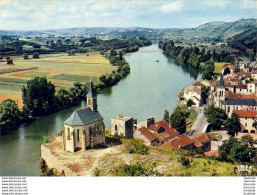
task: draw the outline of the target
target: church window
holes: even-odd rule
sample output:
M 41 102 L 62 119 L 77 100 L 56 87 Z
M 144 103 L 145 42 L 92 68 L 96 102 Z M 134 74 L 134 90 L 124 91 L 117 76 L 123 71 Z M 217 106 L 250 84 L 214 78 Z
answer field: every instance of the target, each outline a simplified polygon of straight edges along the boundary
M 245 127 L 247 127 L 247 123 L 245 123 Z
M 77 129 L 77 140 L 79 143 L 79 129 Z
M 117 125 L 115 125 L 115 131 L 117 131 Z
M 70 128 L 67 128 L 67 140 L 70 140 Z

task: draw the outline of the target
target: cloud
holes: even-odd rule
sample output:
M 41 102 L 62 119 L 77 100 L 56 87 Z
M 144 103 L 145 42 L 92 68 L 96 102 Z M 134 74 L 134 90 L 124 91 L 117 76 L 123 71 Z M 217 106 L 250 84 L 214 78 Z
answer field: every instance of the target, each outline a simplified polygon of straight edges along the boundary
M 166 13 L 176 12 L 182 10 L 184 2 L 183 4 L 183 1 L 176 1 L 168 4 L 163 5 L 161 8 L 161 12 Z

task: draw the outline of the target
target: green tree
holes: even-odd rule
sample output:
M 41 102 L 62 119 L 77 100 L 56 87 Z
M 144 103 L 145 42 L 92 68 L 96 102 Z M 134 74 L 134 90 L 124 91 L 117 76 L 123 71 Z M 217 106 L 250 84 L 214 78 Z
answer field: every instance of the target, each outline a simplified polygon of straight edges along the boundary
M 213 104 L 211 105 L 206 108 L 205 107 L 204 114 L 207 119 L 208 123 L 212 124 L 212 127 L 215 129 L 220 129 L 221 127 L 221 126 L 227 118 L 227 115 L 223 109 L 217 107 L 216 108 Z
M 9 130 L 14 130 L 18 128 L 20 126 L 21 122 L 21 113 L 17 105 L 14 100 L 9 99 L 5 99 L 0 105 L 0 134 L 4 134 Z
M 186 113 L 180 110 L 176 110 L 176 108 L 171 115 L 170 118 L 170 123 L 176 130 L 182 134 L 185 133 L 186 129 Z
M 28 59 L 28 54 L 26 53 L 24 53 L 23 56 L 24 59 Z
M 13 64 L 13 60 L 11 59 L 7 59 L 7 63 L 8 65 L 12 65 Z
M 62 106 L 64 105 L 68 105 L 72 103 L 71 93 L 67 90 L 62 88 L 60 89 L 59 89 L 56 96 L 60 105 Z
M 56 103 L 55 90 L 55 86 L 49 81 L 47 81 L 46 77 L 35 77 L 35 78 L 29 81 L 27 81 L 27 86 L 23 86 L 22 91 L 22 95 L 24 107 L 24 109 L 28 114 L 29 115 L 35 117 L 44 115 L 49 113 L 55 110 L 57 105 Z
M 187 102 L 187 107 L 191 107 L 192 105 L 196 105 L 194 101 L 191 99 L 190 98 Z
M 163 120 L 168 123 L 170 123 L 170 117 L 169 119 L 170 114 L 169 116 L 169 111 L 165 109 L 164 112 Z
M 227 66 L 224 70 L 223 76 L 224 75 L 230 74 L 231 71 L 230 70 Z
M 237 114 L 233 112 L 231 116 L 232 117 L 227 118 L 224 123 L 225 128 L 228 132 L 229 134 L 234 136 L 236 133 L 240 132 L 241 128 L 241 126 L 239 118 Z
M 36 52 L 34 53 L 33 53 L 32 57 L 35 59 L 39 58 L 39 54 L 40 53 Z

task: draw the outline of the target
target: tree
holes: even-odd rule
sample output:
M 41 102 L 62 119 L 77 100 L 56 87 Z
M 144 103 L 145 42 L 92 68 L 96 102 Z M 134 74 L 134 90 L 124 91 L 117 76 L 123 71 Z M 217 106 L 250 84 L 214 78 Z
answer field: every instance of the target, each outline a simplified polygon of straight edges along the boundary
M 13 64 L 13 60 L 11 59 L 7 59 L 7 64 L 9 65 Z
M 241 128 L 241 126 L 239 118 L 237 114 L 233 112 L 231 116 L 232 117 L 227 118 L 224 123 L 225 128 L 228 132 L 229 134 L 234 136 L 236 133 L 240 132 Z
M 187 107 L 191 107 L 192 105 L 196 105 L 194 101 L 191 99 L 190 98 L 187 102 Z
M 21 122 L 21 113 L 17 105 L 14 100 L 9 99 L 5 99 L 0 105 L 0 135 L 6 133 L 7 130 L 13 130 L 17 129 L 20 126 Z
M 39 58 L 39 54 L 40 53 L 36 52 L 34 53 L 33 53 L 32 57 L 35 59 Z
M 49 81 L 47 81 L 46 77 L 35 77 L 35 78 L 29 81 L 27 81 L 27 86 L 23 86 L 22 91 L 22 95 L 24 107 L 25 111 L 29 113 L 27 114 L 34 117 L 45 115 L 55 110 L 57 105 L 56 103 L 55 90 L 55 86 Z
M 62 88 L 60 89 L 59 89 L 56 96 L 60 105 L 62 106 L 64 105 L 68 105 L 72 103 L 71 93 L 67 90 Z
M 211 105 L 206 108 L 205 107 L 204 114 L 207 119 L 208 123 L 212 124 L 213 128 L 218 129 L 220 129 L 222 124 L 223 124 L 223 122 L 227 119 L 227 115 L 223 109 L 216 107 L 213 104 Z
M 252 152 L 248 145 L 249 144 L 242 143 L 238 141 L 235 137 L 233 137 L 228 140 L 223 141 L 223 144 L 218 148 L 219 156 L 224 160 L 229 162 L 244 163 L 249 163 L 251 160 L 251 154 Z
M 177 110 L 175 109 L 171 115 L 170 118 L 170 123 L 176 130 L 182 134 L 185 133 L 186 129 L 186 115 L 183 111 L 179 110 Z
M 23 56 L 24 59 L 28 59 L 28 54 L 26 53 L 24 53 Z
M 169 111 L 165 109 L 163 119 L 165 122 L 170 123 L 169 112 Z
M 231 71 L 230 70 L 227 66 L 224 70 L 223 76 L 224 75 L 230 74 Z
M 243 142 L 249 145 L 249 146 L 253 146 L 254 142 L 254 140 L 252 136 L 248 134 L 245 135 L 241 137 L 242 142 Z

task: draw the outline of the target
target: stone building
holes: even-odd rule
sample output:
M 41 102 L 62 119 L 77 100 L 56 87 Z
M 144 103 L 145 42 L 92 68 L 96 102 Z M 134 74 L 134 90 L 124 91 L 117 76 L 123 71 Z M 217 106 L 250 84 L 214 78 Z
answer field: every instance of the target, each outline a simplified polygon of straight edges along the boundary
M 111 134 L 114 135 L 118 135 L 126 138 L 127 139 L 133 138 L 133 119 L 134 118 L 122 115 L 121 115 L 118 116 L 111 119 Z
M 94 89 L 92 81 L 90 81 L 89 91 L 87 95 L 87 107 L 82 109 L 78 109 L 74 111 L 72 115 L 64 122 L 63 135 L 63 149 L 72 152 L 74 152 L 81 149 L 85 151 L 87 147 L 92 148 L 100 144 L 105 143 L 105 127 L 103 122 L 103 118 L 97 110 L 97 97 L 95 89 Z

